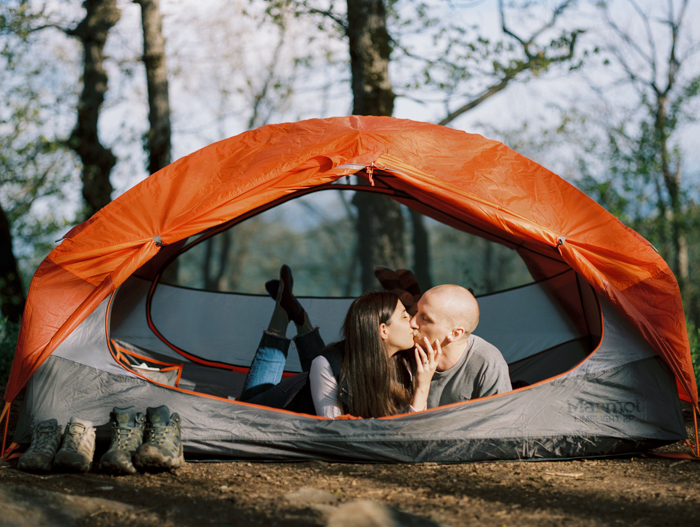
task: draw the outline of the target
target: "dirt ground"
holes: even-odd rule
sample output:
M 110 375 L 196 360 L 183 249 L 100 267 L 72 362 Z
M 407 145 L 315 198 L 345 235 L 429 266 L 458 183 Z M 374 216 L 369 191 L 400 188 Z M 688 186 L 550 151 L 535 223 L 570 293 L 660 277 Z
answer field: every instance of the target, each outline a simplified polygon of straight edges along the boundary
M 16 461 L 0 461 L 0 525 L 31 527 L 51 525 L 110 526 L 286 526 L 327 525 L 336 527 L 353 525 L 458 526 L 499 526 L 700 525 L 700 462 L 662 458 L 649 453 L 617 458 L 551 462 L 507 462 L 440 465 L 429 463 L 414 465 L 360 464 L 314 462 L 292 463 L 257 463 L 245 462 L 207 463 L 189 462 L 177 472 L 115 477 L 98 473 L 33 475 L 16 470 Z M 678 443 L 658 450 L 669 452 L 688 452 L 687 448 Z M 364 523 L 356 518 L 372 509 L 375 523 Z

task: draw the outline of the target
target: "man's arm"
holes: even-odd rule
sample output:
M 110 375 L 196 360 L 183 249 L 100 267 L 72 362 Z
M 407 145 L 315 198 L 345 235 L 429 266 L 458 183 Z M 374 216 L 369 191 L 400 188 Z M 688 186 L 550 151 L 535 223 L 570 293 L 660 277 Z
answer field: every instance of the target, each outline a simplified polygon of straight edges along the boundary
M 506 392 L 512 390 L 508 367 L 502 358 L 499 362 L 484 362 L 480 374 L 477 378 L 472 396 L 473 399 Z

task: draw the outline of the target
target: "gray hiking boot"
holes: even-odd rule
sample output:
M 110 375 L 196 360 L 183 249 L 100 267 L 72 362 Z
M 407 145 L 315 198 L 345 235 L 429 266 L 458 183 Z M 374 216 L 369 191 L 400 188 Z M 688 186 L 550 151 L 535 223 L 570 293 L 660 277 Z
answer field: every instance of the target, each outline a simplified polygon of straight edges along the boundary
M 133 457 L 134 464 L 137 468 L 145 470 L 169 470 L 181 467 L 185 463 L 182 445 L 180 437 L 181 426 L 179 414 L 175 413 L 169 416 L 169 410 L 165 405 L 157 408 L 147 408 L 146 424 L 143 443 L 137 450 Z
M 56 419 L 49 419 L 38 422 L 35 426 L 32 435 L 32 439 L 30 447 L 19 459 L 17 468 L 24 471 L 37 472 L 50 472 L 53 460 L 61 442 L 62 428 L 58 424 Z
M 112 441 L 109 448 L 100 459 L 99 471 L 115 474 L 132 474 L 137 473 L 132 461 L 132 455 L 142 443 L 144 430 L 145 417 L 133 407 L 123 409 L 114 407 L 110 415 L 110 420 L 112 428 Z
M 54 460 L 54 469 L 59 470 L 75 472 L 87 472 L 91 469 L 95 448 L 95 429 L 90 421 L 85 421 L 73 416 L 65 428 L 61 447 L 56 454 Z

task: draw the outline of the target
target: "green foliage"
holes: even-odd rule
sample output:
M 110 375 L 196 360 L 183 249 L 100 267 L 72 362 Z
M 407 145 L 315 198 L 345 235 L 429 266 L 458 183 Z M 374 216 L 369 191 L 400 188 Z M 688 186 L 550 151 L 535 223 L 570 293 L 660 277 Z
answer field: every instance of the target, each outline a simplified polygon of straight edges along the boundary
M 20 327 L 20 323 L 15 323 L 11 322 L 6 319 L 0 319 L 0 387 L 5 387 L 9 376 L 16 347 Z
M 21 3 L 16 6 L 3 6 L 0 18 L 0 99 L 4 102 L 0 107 L 0 203 L 8 218 L 14 243 L 14 250 L 25 285 L 39 263 L 54 246 L 54 242 L 75 216 L 74 194 L 78 184 L 77 160 L 66 148 L 62 138 L 68 136 L 73 117 L 68 118 L 75 89 L 68 62 L 57 60 L 63 52 L 58 43 L 62 40 L 48 38 L 33 29 L 45 22 L 42 12 L 31 12 L 27 4 Z
M 696 327 L 691 321 L 687 321 L 687 326 L 690 345 L 691 355 L 695 377 L 696 383 L 700 387 L 700 328 Z

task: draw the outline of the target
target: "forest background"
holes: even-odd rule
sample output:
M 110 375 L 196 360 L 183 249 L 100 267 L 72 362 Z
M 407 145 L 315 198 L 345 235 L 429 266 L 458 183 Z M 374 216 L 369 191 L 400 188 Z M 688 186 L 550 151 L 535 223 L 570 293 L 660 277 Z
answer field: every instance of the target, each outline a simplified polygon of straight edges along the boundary
M 700 0 L 538 0 L 209 0 L 205 2 L 190 0 L 0 0 L 0 336 L 0 387 L 9 372 L 28 286 L 38 265 L 71 227 L 81 222 L 122 193 L 172 161 L 216 141 L 265 124 L 342 115 L 388 115 L 441 124 L 499 140 L 567 179 L 651 242 L 675 272 L 683 298 L 697 379 L 700 375 L 700 205 L 700 125 Z M 376 203 L 365 193 L 358 193 L 342 207 L 356 239 L 358 288 L 371 287 L 373 263 L 413 268 L 424 286 L 440 279 L 424 255 L 450 241 L 412 212 Z M 499 288 L 508 272 L 484 246 L 474 245 L 465 259 L 471 283 L 482 293 Z M 223 250 L 231 251 L 230 241 L 204 253 L 204 283 L 210 282 L 210 260 L 218 257 L 221 276 Z M 298 227 L 294 240 L 329 242 L 312 229 Z M 287 238 L 284 222 L 278 218 L 265 226 Z M 319 209 L 320 225 L 336 227 L 335 219 Z

